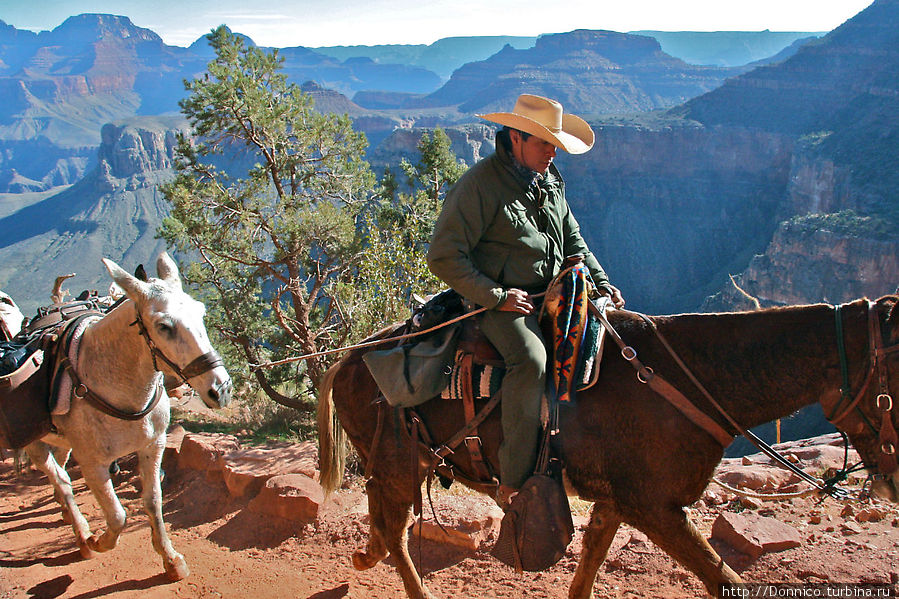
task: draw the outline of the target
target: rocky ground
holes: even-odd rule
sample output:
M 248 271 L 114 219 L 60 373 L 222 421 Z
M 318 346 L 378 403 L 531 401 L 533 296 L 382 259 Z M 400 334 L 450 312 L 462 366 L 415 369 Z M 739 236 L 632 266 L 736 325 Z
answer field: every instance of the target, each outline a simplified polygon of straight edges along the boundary
M 322 505 L 316 486 L 304 483 L 314 459 L 309 446 L 276 446 L 246 450 L 232 438 L 203 435 L 174 436 L 166 463 L 165 516 L 175 548 L 184 554 L 193 573 L 174 584 L 165 579 L 160 560 L 151 549 L 147 520 L 141 511 L 135 459 L 124 459 L 116 486 L 130 520 L 117 548 L 92 560 L 82 560 L 41 473 L 31 470 L 17 475 L 11 457 L 0 462 L 0 599 L 177 598 L 222 598 L 391 599 L 404 597 L 390 559 L 363 573 L 353 570 L 349 556 L 365 542 L 368 530 L 365 497 L 359 480 L 354 480 Z M 899 509 L 870 499 L 845 503 L 808 497 L 770 502 L 742 501 L 713 484 L 704 499 L 691 508 L 692 517 L 722 556 L 748 583 L 798 583 L 798 588 L 831 591 L 845 583 L 890 586 L 895 597 L 899 579 Z M 576 564 L 588 505 L 574 500 L 576 536 L 563 559 L 546 572 L 518 574 L 489 556 L 499 516 L 490 500 L 455 487 L 434 492 L 437 516 L 450 532 L 449 537 L 439 531 L 427 506 L 423 538 L 411 537 L 410 546 L 414 561 L 425 574 L 426 586 L 436 597 L 564 598 Z M 683 599 L 706 596 L 700 582 L 635 530 L 622 526 L 600 571 L 594 590 L 597 597 Z M 792 489 L 793 479 L 756 457 L 725 461 L 718 476 L 728 483 L 766 491 Z M 787 456 L 812 472 L 842 461 L 842 452 L 829 437 L 785 446 Z M 95 530 L 103 526 L 98 510 L 75 465 L 70 467 L 79 504 Z M 264 483 L 274 473 L 281 486 Z

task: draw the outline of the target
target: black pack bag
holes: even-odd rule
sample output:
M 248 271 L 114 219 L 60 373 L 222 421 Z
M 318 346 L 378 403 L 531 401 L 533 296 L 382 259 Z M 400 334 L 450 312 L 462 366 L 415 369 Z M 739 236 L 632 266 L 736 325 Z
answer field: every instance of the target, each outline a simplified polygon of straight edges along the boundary
M 44 349 L 26 345 L 18 348 L 8 347 L 4 353 L 4 371 L 0 377 L 0 447 L 7 449 L 19 449 L 48 433 L 52 429 L 50 412 L 48 405 L 51 371 L 51 365 L 45 358 Z
M 519 492 L 513 497 L 502 521 L 499 536 L 491 552 L 494 557 L 519 571 L 542 571 L 557 563 L 572 540 L 574 528 L 567 496 L 561 483 L 555 477 L 545 474 L 535 474 L 526 480 Z

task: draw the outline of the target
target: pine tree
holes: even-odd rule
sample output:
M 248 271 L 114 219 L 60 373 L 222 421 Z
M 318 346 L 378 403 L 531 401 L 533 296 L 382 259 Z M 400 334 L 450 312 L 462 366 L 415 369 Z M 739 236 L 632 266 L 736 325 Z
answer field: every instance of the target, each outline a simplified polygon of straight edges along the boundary
M 364 135 L 353 131 L 348 117 L 315 113 L 311 97 L 286 80 L 277 51 L 266 52 L 249 46 L 222 25 L 207 36 L 216 54 L 205 76 L 186 83 L 189 96 L 179 103 L 193 129 L 193 136 L 180 138 L 176 179 L 163 190 L 173 209 L 159 231 L 169 244 L 198 258 L 185 272 L 185 278 L 207 291 L 211 322 L 231 344 L 232 363 L 253 365 L 342 345 L 351 335 L 353 306 L 342 303 L 359 295 L 345 293 L 360 273 L 357 267 L 362 250 L 358 219 L 363 206 L 368 206 L 375 180 L 363 156 L 367 144 Z M 323 357 L 270 369 L 254 369 L 251 374 L 269 397 L 280 404 L 305 411 L 313 409 L 310 400 L 331 358 Z
M 399 166 L 405 179 L 403 187 L 396 175 L 388 169 L 381 179 L 380 202 L 367 214 L 365 243 L 368 249 L 363 255 L 359 267 L 366 274 L 355 291 L 371 299 L 367 302 L 356 302 L 358 313 L 356 317 L 360 322 L 383 323 L 407 318 L 412 295 L 423 297 L 437 291 L 442 284 L 428 269 L 425 258 L 433 227 L 440 212 L 446 192 L 466 170 L 467 166 L 452 152 L 450 140 L 445 131 L 438 128 L 423 134 L 417 146 L 419 160 L 414 164 L 404 159 Z

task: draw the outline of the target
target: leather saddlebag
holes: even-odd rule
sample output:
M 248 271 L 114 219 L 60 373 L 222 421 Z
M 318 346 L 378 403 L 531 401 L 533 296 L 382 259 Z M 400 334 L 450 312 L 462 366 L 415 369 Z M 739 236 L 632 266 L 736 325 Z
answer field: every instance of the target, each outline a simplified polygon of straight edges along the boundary
M 542 571 L 554 565 L 564 554 L 572 539 L 574 530 L 568 499 L 562 485 L 551 476 L 536 474 L 528 478 L 520 490 L 513 498 L 502 521 L 498 538 L 491 552 L 494 557 L 519 571 Z
M 51 431 L 51 418 L 48 405 L 50 378 L 50 365 L 44 363 L 44 350 L 38 349 L 30 354 L 13 372 L 0 377 L 0 447 L 8 449 L 20 449 Z

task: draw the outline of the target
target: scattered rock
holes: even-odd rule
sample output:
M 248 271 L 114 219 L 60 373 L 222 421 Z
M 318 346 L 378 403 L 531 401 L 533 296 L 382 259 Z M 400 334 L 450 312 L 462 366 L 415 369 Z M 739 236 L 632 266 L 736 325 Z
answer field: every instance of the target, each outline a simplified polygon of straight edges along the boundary
M 184 436 L 181 446 L 181 450 L 178 457 L 178 468 L 188 468 L 203 471 L 220 471 L 221 465 L 219 458 L 227 453 L 238 450 L 240 446 L 239 441 L 232 435 L 220 433 L 188 433 Z
M 883 510 L 875 507 L 870 507 L 860 510 L 856 515 L 856 520 L 859 522 L 878 522 L 884 519 L 886 515 Z
M 757 558 L 764 553 L 784 550 L 799 546 L 801 542 L 799 533 L 795 528 L 776 519 L 750 513 L 740 514 L 726 512 L 719 515 L 712 526 L 712 537 L 726 543 L 735 549 L 752 557 Z
M 270 477 L 261 489 L 259 493 L 247 506 L 250 511 L 271 515 L 289 520 L 303 522 L 311 522 L 315 520 L 324 498 L 320 485 L 313 479 L 303 474 L 284 474 Z
M 642 532 L 634 530 L 629 539 L 625 544 L 622 549 L 635 553 L 648 554 L 653 554 L 653 547 L 647 536 Z
M 313 479 L 316 473 L 317 451 L 314 442 L 305 442 L 300 444 L 285 443 L 245 449 L 239 449 L 226 454 L 219 458 L 224 481 L 231 495 L 235 497 L 254 496 L 259 492 L 267 480 L 274 476 L 285 474 L 303 474 Z
M 163 455 L 162 470 L 172 470 L 177 469 L 183 440 L 187 432 L 182 426 L 178 425 L 168 431 L 166 438 L 166 444 Z
M 718 478 L 730 486 L 757 491 L 774 491 L 800 480 L 798 476 L 791 472 L 778 467 L 763 465 L 756 465 L 749 468 L 734 464 L 726 465 L 722 463 L 717 474 Z
M 494 504 L 477 501 L 471 501 L 464 504 L 455 505 L 451 513 L 442 512 L 437 515 L 441 524 L 432 519 L 428 520 L 418 519 L 413 526 L 410 534 L 415 535 L 421 534 L 423 538 L 440 543 L 448 544 L 466 550 L 475 551 L 484 543 L 495 536 L 498 532 L 503 515 L 502 511 Z
M 763 506 L 762 502 L 756 498 L 744 496 L 740 498 L 740 503 L 744 508 L 752 510 L 757 510 Z
M 852 521 L 848 521 L 843 523 L 840 527 L 840 529 L 843 535 L 851 535 L 860 534 L 864 531 L 859 525 Z
M 727 503 L 736 497 L 735 496 L 725 491 L 717 485 L 711 485 L 703 492 L 702 501 L 708 506 L 721 505 Z

